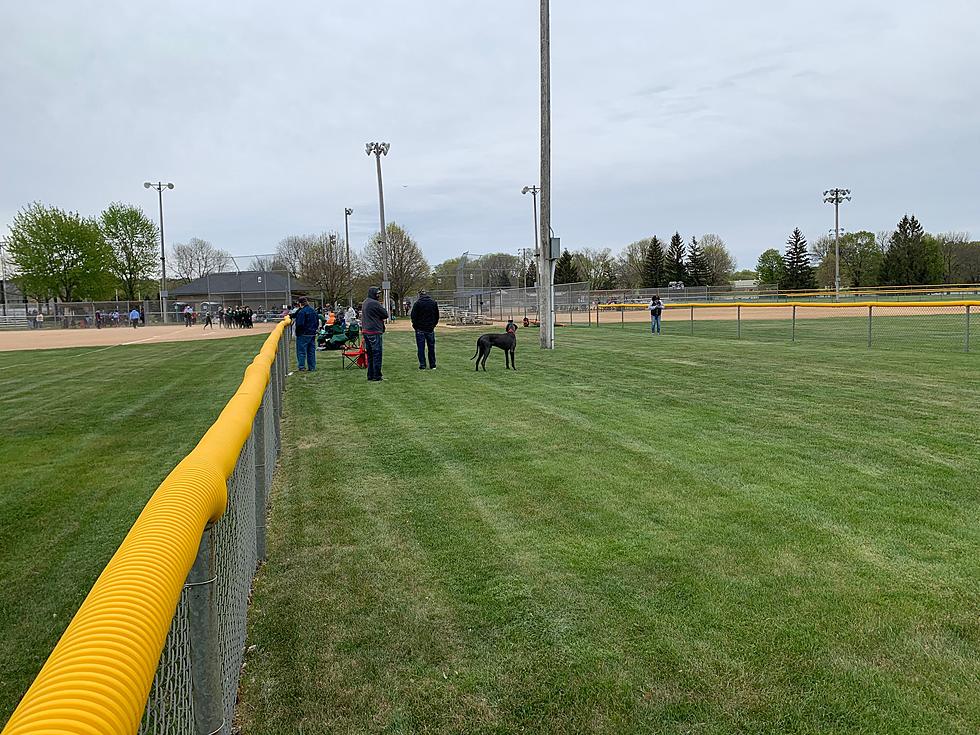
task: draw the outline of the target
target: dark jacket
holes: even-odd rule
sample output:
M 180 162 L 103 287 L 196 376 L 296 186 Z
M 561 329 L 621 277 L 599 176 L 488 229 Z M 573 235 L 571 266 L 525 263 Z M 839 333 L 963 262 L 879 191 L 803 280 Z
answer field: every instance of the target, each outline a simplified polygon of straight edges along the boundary
M 427 294 L 420 297 L 413 305 L 410 314 L 413 328 L 418 331 L 427 332 L 432 332 L 439 321 L 439 311 L 437 303 Z
M 305 336 L 316 335 L 318 329 L 319 321 L 316 313 L 311 306 L 306 305 L 297 312 L 293 318 L 295 325 L 295 332 L 297 336 Z
M 362 305 L 361 334 L 380 334 L 385 332 L 385 320 L 389 318 L 388 312 L 380 303 L 377 299 L 379 295 L 379 289 L 371 287 L 368 292 L 368 298 L 365 299 Z

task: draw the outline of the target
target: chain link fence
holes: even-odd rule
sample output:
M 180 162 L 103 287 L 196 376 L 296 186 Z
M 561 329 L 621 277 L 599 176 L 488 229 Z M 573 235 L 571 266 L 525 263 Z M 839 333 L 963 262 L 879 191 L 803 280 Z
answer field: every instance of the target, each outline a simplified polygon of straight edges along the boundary
M 660 326 L 660 334 L 772 342 L 795 342 L 875 349 L 907 349 L 931 351 L 971 351 L 975 346 L 980 301 L 938 302 L 911 302 L 815 303 L 731 304 L 665 304 Z M 598 305 L 595 315 L 598 326 L 653 331 L 651 315 L 646 304 Z
M 254 573 L 264 557 L 268 494 L 280 445 L 281 394 L 288 365 L 287 331 L 283 332 L 272 373 L 250 435 L 242 448 L 228 487 L 227 509 L 219 521 L 205 529 L 198 555 L 177 607 L 138 733 L 157 735 L 211 735 L 231 733 L 246 642 L 247 613 Z
M 246 643 L 247 615 L 255 571 L 266 555 L 266 522 L 271 482 L 280 446 L 282 400 L 289 360 L 289 331 L 283 324 L 270 336 L 247 370 L 241 385 L 199 444 L 173 471 L 154 494 L 84 602 L 5 728 L 4 734 L 60 731 L 168 735 L 231 735 Z M 194 562 L 180 585 L 190 559 Z M 226 496 L 219 490 L 225 477 Z

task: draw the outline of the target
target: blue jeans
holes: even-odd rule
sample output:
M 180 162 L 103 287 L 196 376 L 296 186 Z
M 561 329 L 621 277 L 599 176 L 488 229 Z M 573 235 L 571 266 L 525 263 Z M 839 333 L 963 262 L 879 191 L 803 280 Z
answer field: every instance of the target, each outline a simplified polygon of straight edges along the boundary
M 316 367 L 316 339 L 315 335 L 296 335 L 296 342 L 297 363 L 300 370 L 306 368 L 310 371 L 315 371 Z
M 428 365 L 431 369 L 436 367 L 435 346 L 435 335 L 433 331 L 427 332 L 416 330 L 415 333 L 417 345 L 417 351 L 420 369 L 426 369 L 426 347 L 428 355 Z
M 367 354 L 367 378 L 369 381 L 382 379 L 382 363 L 383 341 L 383 335 L 379 334 L 366 334 L 364 337 L 364 342 Z
M 661 315 L 652 315 L 652 319 L 651 324 L 652 333 L 661 334 Z

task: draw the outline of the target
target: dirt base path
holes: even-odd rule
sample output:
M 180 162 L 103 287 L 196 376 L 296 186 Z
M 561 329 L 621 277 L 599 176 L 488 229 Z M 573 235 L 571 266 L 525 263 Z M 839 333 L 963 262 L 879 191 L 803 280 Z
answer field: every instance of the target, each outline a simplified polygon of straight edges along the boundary
M 275 323 L 258 323 L 251 330 L 214 328 L 205 330 L 201 325 L 186 327 L 179 325 L 160 325 L 137 328 L 119 327 L 96 329 L 53 329 L 45 328 L 32 330 L 0 331 L 0 352 L 7 351 L 81 347 L 105 347 L 123 345 L 219 339 L 269 333 Z

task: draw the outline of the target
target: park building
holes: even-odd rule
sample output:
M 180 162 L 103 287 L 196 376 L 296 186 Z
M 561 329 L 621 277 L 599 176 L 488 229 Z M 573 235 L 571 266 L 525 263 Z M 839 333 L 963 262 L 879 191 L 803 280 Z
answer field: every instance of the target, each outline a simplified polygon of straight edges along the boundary
M 189 304 L 198 311 L 207 311 L 211 305 L 230 307 L 241 305 L 249 306 L 257 313 L 280 312 L 298 298 L 312 293 L 315 289 L 282 271 L 235 271 L 209 274 L 193 280 L 170 290 L 170 300 L 174 308 Z

